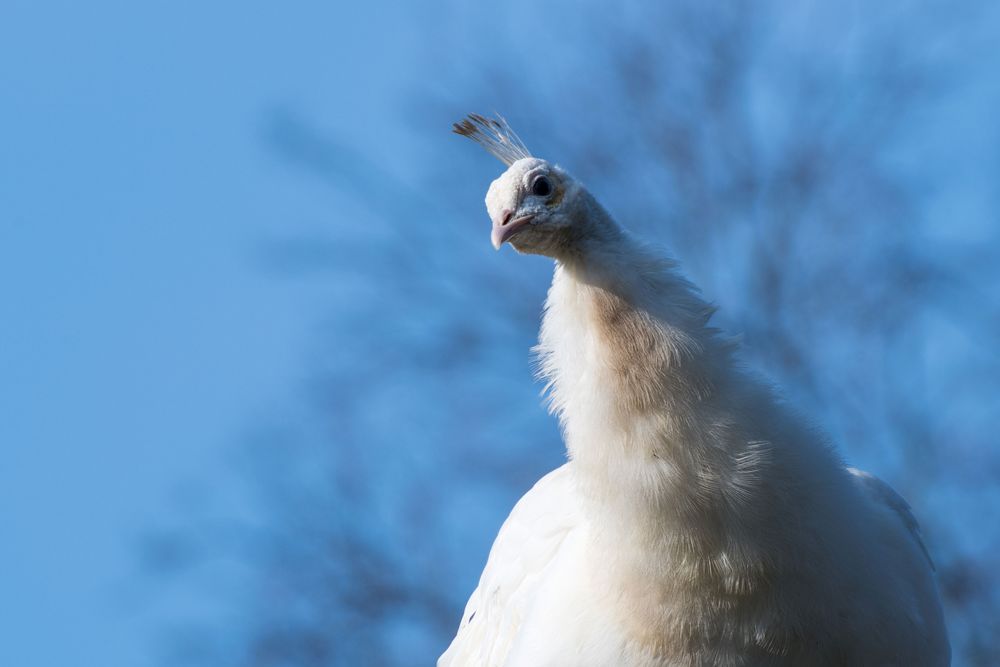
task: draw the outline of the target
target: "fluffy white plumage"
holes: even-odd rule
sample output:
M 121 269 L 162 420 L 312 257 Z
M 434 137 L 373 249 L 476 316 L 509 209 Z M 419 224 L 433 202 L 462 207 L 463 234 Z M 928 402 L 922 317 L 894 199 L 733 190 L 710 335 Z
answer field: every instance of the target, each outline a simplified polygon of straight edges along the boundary
M 510 242 L 518 251 L 548 255 L 556 260 L 555 276 L 546 303 L 538 350 L 552 409 L 561 422 L 570 461 L 538 482 L 518 503 L 499 532 L 477 589 L 472 593 L 454 641 L 438 662 L 439 667 L 647 667 L 673 665 L 948 665 L 949 649 L 931 564 L 908 506 L 888 485 L 866 473 L 846 468 L 828 444 L 758 379 L 745 372 L 734 359 L 734 345 L 708 324 L 713 310 L 665 257 L 631 237 L 565 171 L 540 159 L 512 157 L 508 170 L 491 185 L 487 198 L 495 243 Z M 493 128 L 502 143 L 504 125 Z

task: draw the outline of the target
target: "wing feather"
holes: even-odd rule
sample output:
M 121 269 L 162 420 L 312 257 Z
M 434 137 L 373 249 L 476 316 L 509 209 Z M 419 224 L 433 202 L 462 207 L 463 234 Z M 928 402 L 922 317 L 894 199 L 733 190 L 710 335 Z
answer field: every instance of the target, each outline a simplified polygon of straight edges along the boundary
M 565 464 L 544 477 L 520 499 L 499 531 L 478 585 L 469 598 L 455 639 L 438 661 L 438 667 L 495 667 L 503 665 L 525 618 L 529 612 L 536 592 L 546 570 L 556 557 L 565 539 L 580 523 L 579 510 L 570 472 L 570 464 Z
M 919 524 L 912 512 L 910 505 L 888 484 L 870 473 L 854 468 L 848 468 L 848 470 L 865 490 L 871 499 L 888 507 L 898 515 L 903 524 L 922 551 L 932 570 L 936 569 L 924 542 Z

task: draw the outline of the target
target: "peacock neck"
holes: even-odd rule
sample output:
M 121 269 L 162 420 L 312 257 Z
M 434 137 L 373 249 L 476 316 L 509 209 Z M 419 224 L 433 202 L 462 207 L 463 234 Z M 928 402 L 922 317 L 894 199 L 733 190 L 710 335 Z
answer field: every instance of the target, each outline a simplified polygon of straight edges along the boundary
M 706 480 L 723 477 L 733 465 L 732 455 L 706 426 L 720 423 L 731 371 L 729 347 L 707 325 L 712 310 L 676 271 L 674 264 L 623 235 L 620 244 L 558 263 L 546 307 L 539 348 L 542 372 L 549 380 L 550 404 L 560 419 L 580 491 L 593 516 L 604 516 L 600 540 L 607 541 L 608 553 L 657 554 L 656 558 L 686 560 L 692 550 L 713 552 L 724 539 L 720 503 L 705 487 Z M 614 545 L 641 540 L 643 548 L 623 551 Z M 634 574 L 645 572 L 648 564 L 634 563 L 624 568 Z
M 558 263 L 547 303 L 540 346 L 543 356 L 543 372 L 549 377 L 552 402 L 567 431 L 570 454 L 576 459 L 594 450 L 606 451 L 612 448 L 589 442 L 586 434 L 600 433 L 626 453 L 648 458 L 655 455 L 661 459 L 691 458 L 692 429 L 705 421 L 692 418 L 711 407 L 730 366 L 730 349 L 707 324 L 714 309 L 701 299 L 694 287 L 677 273 L 673 263 L 623 234 L 616 244 L 598 244 L 599 249 Z M 595 431 L 593 420 L 599 417 L 605 427 Z M 653 425 L 656 432 L 644 430 Z

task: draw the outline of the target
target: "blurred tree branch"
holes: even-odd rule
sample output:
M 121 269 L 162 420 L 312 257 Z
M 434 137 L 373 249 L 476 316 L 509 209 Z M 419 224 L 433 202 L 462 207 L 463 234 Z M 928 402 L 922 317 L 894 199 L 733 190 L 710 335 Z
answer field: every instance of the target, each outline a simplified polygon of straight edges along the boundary
M 264 250 L 271 267 L 323 267 L 327 280 L 352 286 L 334 300 L 313 361 L 308 434 L 280 434 L 247 451 L 266 516 L 243 557 L 253 564 L 256 585 L 247 596 L 241 642 L 219 662 L 259 665 L 426 664 L 445 644 L 481 563 L 468 561 L 484 551 L 511 502 L 562 454 L 555 427 L 537 405 L 524 353 L 534 338 L 548 267 L 497 261 L 487 253 L 487 225 L 469 225 L 451 192 L 482 190 L 482 178 L 461 167 L 466 155 L 446 144 L 446 122 L 495 99 L 516 101 L 515 126 L 543 156 L 553 156 L 591 184 L 624 224 L 673 248 L 710 296 L 721 302 L 726 327 L 744 333 L 748 361 L 779 380 L 796 402 L 821 419 L 852 458 L 872 463 L 916 505 L 940 566 L 956 653 L 966 664 L 985 665 L 1000 661 L 1000 632 L 984 618 L 998 618 L 997 579 L 978 554 L 966 553 L 936 498 L 945 489 L 959 489 L 981 463 L 955 463 L 953 451 L 985 450 L 992 435 L 964 416 L 998 406 L 1000 310 L 989 295 L 999 276 L 991 251 L 933 242 L 925 233 L 924 182 L 892 166 L 891 151 L 911 140 L 911 113 L 955 85 L 946 59 L 925 61 L 921 49 L 971 19 L 956 12 L 947 26 L 937 10 L 910 11 L 904 36 L 893 10 L 850 33 L 850 51 L 810 43 L 807 26 L 789 29 L 778 3 L 683 1 L 643 6 L 640 18 L 630 12 L 597 12 L 573 49 L 581 55 L 576 78 L 513 59 L 500 66 L 463 59 L 451 78 L 468 77 L 469 99 L 424 101 L 436 131 L 427 164 L 414 165 L 415 181 L 407 184 L 367 158 L 364 150 L 286 110 L 270 115 L 265 125 L 265 143 L 275 156 L 328 184 L 367 212 L 381 228 L 334 219 L 329 238 L 278 239 Z M 940 337 L 950 327 L 973 340 L 975 354 L 958 351 Z M 1000 545 L 1000 530 L 982 527 L 987 554 Z

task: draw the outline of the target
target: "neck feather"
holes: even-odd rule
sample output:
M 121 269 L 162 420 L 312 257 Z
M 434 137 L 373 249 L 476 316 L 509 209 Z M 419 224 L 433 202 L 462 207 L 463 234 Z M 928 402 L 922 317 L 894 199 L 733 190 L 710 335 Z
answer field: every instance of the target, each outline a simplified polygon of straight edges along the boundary
M 675 263 L 632 238 L 607 218 L 598 222 L 611 230 L 596 242 L 577 244 L 575 252 L 559 258 L 546 305 L 538 349 L 541 375 L 547 380 L 550 408 L 559 417 L 583 494 L 600 508 L 634 519 L 632 529 L 659 539 L 667 528 L 676 539 L 690 539 L 677 522 L 714 526 L 730 480 L 742 462 L 752 467 L 757 461 L 744 445 L 738 452 L 728 447 L 729 397 L 738 378 L 731 361 L 731 347 L 708 323 L 714 309 L 701 298 L 694 287 L 677 273 Z
M 730 346 L 707 324 L 715 309 L 703 300 L 692 285 L 676 272 L 675 264 L 618 229 L 613 237 L 588 246 L 582 243 L 578 251 L 559 260 L 546 304 L 539 346 L 541 374 L 548 380 L 550 405 L 568 432 L 570 454 L 577 458 L 590 446 L 608 448 L 591 442 L 578 428 L 599 418 L 619 436 L 613 439 L 628 452 L 647 456 L 672 454 L 669 449 L 682 446 L 678 441 L 700 422 L 691 418 L 711 405 L 730 367 Z M 635 430 L 651 420 L 670 430 L 656 437 Z
M 673 262 L 631 238 L 604 214 L 594 222 L 607 226 L 603 237 L 576 244 L 573 252 L 557 258 L 555 276 L 547 299 L 538 349 L 541 375 L 547 380 L 550 406 L 562 425 L 577 489 L 586 509 L 588 550 L 594 580 L 622 612 L 621 622 L 642 621 L 629 631 L 658 651 L 666 640 L 718 642 L 690 623 L 691 618 L 706 618 L 705 627 L 722 627 L 721 619 L 773 609 L 774 578 L 800 576 L 799 564 L 821 562 L 828 550 L 823 539 L 800 539 L 818 527 L 836 534 L 839 516 L 827 507 L 843 508 L 851 502 L 848 490 L 840 491 L 836 457 L 760 383 L 735 367 L 731 345 L 708 324 L 713 309 L 677 271 Z

